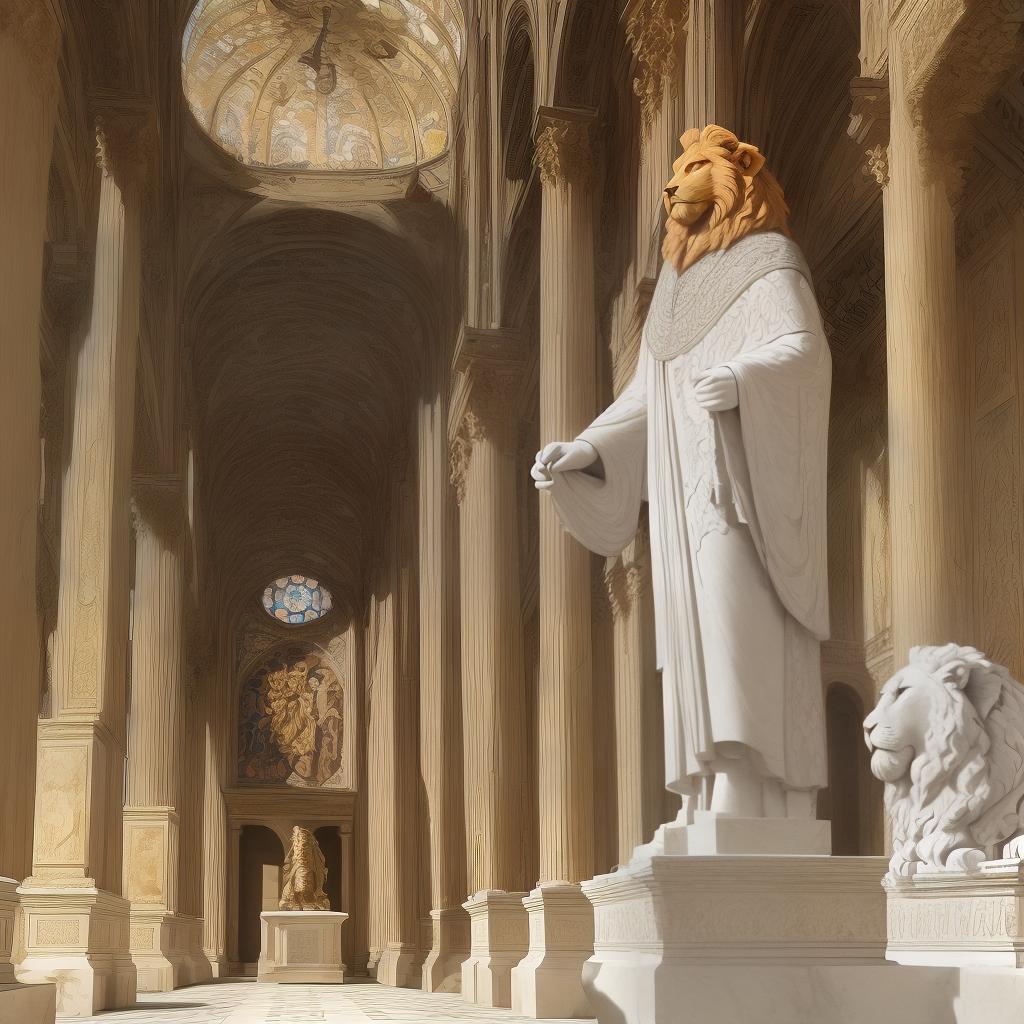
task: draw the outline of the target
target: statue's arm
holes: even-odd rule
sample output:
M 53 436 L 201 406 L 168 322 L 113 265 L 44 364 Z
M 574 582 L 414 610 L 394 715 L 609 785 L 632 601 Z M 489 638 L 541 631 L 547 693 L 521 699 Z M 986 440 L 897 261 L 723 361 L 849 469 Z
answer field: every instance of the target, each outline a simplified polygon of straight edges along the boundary
M 616 555 L 629 543 L 636 531 L 646 483 L 647 445 L 647 390 L 648 356 L 643 346 L 634 377 L 618 399 L 572 442 L 561 447 L 582 460 L 586 457 L 585 464 L 557 469 L 557 461 L 549 468 L 549 486 L 545 488 L 564 527 L 589 549 L 603 555 Z M 534 479 L 541 485 L 536 470 L 544 468 L 542 457 L 535 468 Z

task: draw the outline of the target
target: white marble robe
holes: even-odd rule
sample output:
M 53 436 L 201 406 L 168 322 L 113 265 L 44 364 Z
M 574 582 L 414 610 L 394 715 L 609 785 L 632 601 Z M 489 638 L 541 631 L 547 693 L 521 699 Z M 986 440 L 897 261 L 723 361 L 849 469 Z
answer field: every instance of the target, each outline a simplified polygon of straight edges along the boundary
M 690 796 L 697 776 L 709 774 L 717 743 L 744 743 L 760 773 L 790 789 L 816 789 L 827 784 L 819 647 L 829 630 L 826 567 L 826 460 L 831 361 L 814 294 L 805 268 L 770 269 L 767 273 L 744 285 L 692 348 L 666 357 L 665 327 L 693 337 L 694 306 L 706 306 L 703 285 L 688 303 L 679 301 L 681 277 L 666 263 L 652 301 L 635 376 L 623 393 L 581 436 L 599 451 L 605 472 L 602 480 L 583 472 L 556 473 L 550 494 L 563 525 L 587 547 L 606 556 L 619 553 L 635 533 L 642 499 L 649 500 L 658 650 L 665 700 L 666 766 L 668 788 Z M 711 368 L 729 366 L 738 381 L 739 409 L 710 415 L 695 400 L 693 383 Z M 757 260 L 759 246 L 774 239 L 799 254 L 789 241 L 771 233 L 746 245 L 748 264 Z

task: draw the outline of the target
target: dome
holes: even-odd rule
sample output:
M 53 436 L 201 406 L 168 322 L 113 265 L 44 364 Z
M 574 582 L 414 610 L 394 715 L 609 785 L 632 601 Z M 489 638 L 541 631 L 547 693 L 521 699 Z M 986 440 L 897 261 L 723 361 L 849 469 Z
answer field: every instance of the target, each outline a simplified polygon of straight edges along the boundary
M 328 613 L 332 607 L 331 593 L 315 579 L 302 575 L 291 575 L 279 578 L 267 586 L 264 592 L 262 602 L 267 613 L 279 621 L 291 624 L 300 624 L 315 621 Z
M 183 44 L 182 71 L 185 95 L 199 124 L 224 149 L 247 166 L 288 170 L 333 171 L 401 170 L 425 163 L 446 154 L 462 44 L 462 17 L 456 0 L 200 0 L 188 23 Z

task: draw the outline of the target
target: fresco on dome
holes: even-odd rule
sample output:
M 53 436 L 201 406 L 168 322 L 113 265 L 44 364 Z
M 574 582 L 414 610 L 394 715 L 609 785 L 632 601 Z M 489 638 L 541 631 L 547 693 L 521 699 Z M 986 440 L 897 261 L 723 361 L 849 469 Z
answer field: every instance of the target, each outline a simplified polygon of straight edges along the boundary
M 321 654 L 302 648 L 291 648 L 263 662 L 242 685 L 239 696 L 238 737 L 238 778 L 241 783 L 287 785 L 308 788 L 342 788 L 344 784 L 343 742 L 344 728 L 343 688 L 330 664 Z
M 411 167 L 445 154 L 448 144 L 450 110 L 456 92 L 463 33 L 461 9 L 457 0 L 201 0 L 189 21 L 183 43 L 182 70 L 185 93 L 198 123 L 226 150 L 248 166 L 317 170 L 384 170 Z

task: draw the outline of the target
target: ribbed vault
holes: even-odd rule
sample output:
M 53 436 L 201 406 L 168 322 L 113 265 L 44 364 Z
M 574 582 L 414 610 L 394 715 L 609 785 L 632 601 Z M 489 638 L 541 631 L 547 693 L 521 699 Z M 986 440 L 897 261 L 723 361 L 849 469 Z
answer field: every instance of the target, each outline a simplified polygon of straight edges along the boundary
M 271 578 L 297 572 L 314 575 L 330 587 L 339 610 L 356 605 L 360 592 L 365 556 L 391 467 L 388 460 L 404 432 L 419 379 L 423 350 L 433 340 L 432 294 L 403 237 L 354 218 L 303 211 L 278 214 L 231 230 L 192 284 L 188 330 L 193 351 L 200 473 L 213 590 L 207 595 L 227 608 L 258 599 Z

